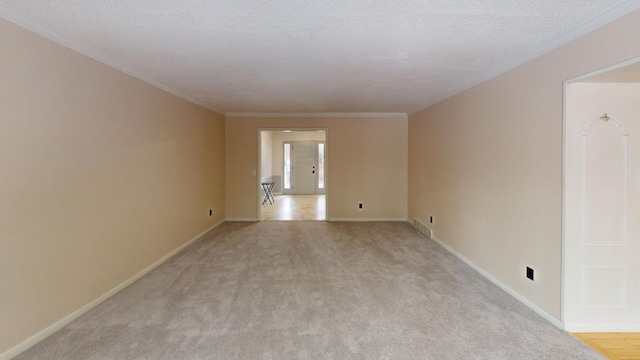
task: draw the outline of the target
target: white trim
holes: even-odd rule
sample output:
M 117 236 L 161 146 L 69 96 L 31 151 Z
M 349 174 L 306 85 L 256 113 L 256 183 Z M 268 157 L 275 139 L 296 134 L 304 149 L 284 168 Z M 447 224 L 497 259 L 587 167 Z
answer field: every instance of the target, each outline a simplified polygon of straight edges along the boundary
M 258 222 L 258 219 L 256 218 L 228 218 L 224 221 L 231 222 Z
M 563 83 L 566 91 L 566 85 L 570 85 L 570 84 L 583 82 L 583 80 L 605 73 L 628 66 L 640 62 L 640 57 L 634 57 L 634 58 L 626 60 L 622 62 L 608 66 L 604 68 L 586 73 L 586 74 L 581 75 L 564 81 Z M 585 83 L 589 83 L 587 80 Z
M 434 100 L 429 102 L 419 110 L 411 114 L 411 115 L 458 94 L 502 74 L 576 39 L 621 17 L 639 8 L 640 8 L 640 1 L 636 0 L 626 0 L 615 5 L 587 20 L 568 31 L 558 35 L 546 42 L 492 69 L 476 77 L 461 86 L 438 97 Z
M 562 208 L 561 218 L 561 293 L 560 297 L 561 303 L 560 315 L 561 321 L 564 325 L 566 330 L 566 289 L 567 283 L 566 279 L 567 273 L 566 265 L 567 259 L 566 228 L 566 210 L 567 196 L 566 175 L 567 153 L 567 104 L 566 104 L 569 81 L 563 81 L 563 114 L 562 127 L 562 157 L 561 186 L 561 210 Z
M 220 114 L 224 114 L 224 112 L 209 106 L 198 100 L 180 92 L 161 82 L 128 67 L 127 65 L 102 54 L 88 46 L 82 45 L 47 26 L 39 23 L 30 17 L 4 4 L 0 3 L 0 17 L 29 30 L 63 46 L 117 70 L 182 99 Z
M 372 113 L 350 112 L 341 113 L 339 112 L 327 112 L 293 113 L 279 113 L 249 112 L 228 112 L 224 115 L 228 118 L 231 117 L 251 117 L 272 118 L 276 117 L 289 118 L 330 118 L 334 117 L 339 118 L 339 117 L 348 118 L 370 118 L 393 117 L 407 118 L 409 116 L 405 113 Z
M 567 194 L 566 176 L 567 158 L 567 102 L 569 85 L 580 82 L 585 79 L 640 62 L 640 57 L 635 57 L 616 64 L 615 64 L 563 81 L 563 96 L 562 100 L 563 112 L 562 164 L 562 193 L 561 238 L 561 252 L 562 256 L 561 277 L 561 320 L 565 325 L 565 330 L 574 332 L 583 331 L 599 331 L 601 330 L 584 330 L 587 329 L 605 329 L 601 331 L 608 331 L 607 329 L 620 329 L 624 327 L 616 324 L 577 324 L 567 323 L 566 314 L 568 307 L 574 305 L 567 302 L 567 283 L 566 279 L 568 271 L 567 266 L 567 253 L 570 251 L 575 251 L 575 249 L 570 249 L 567 244 L 566 223 L 566 210 L 568 201 Z M 629 324 L 623 324 L 625 327 Z
M 392 222 L 396 222 L 398 221 L 402 222 L 406 222 L 409 220 L 406 218 L 328 218 L 327 222 L 328 221 L 333 222 L 388 222 L 386 221 Z
M 0 360 L 9 360 L 20 354 L 44 340 L 73 321 L 80 317 L 83 313 L 84 306 L 79 309 L 66 316 L 22 342 L 10 349 L 0 355 Z
M 15 346 L 0 355 L 0 360 L 8 360 L 20 354 L 42 341 L 92 309 L 127 287 L 147 274 L 204 236 L 213 229 L 226 221 L 222 220 L 200 233 L 190 240 L 184 243 L 130 278 L 121 283 L 97 298 L 66 316 Z
M 565 325 L 565 331 L 572 332 L 640 332 L 640 324 L 631 324 L 627 323 L 611 324 L 585 323 L 569 323 Z
M 434 236 L 432 239 L 434 241 L 446 250 L 458 258 L 477 272 L 516 299 L 558 328 L 562 330 L 565 326 L 561 321 L 538 306 L 525 297 L 520 294 L 478 266 L 449 246 Z

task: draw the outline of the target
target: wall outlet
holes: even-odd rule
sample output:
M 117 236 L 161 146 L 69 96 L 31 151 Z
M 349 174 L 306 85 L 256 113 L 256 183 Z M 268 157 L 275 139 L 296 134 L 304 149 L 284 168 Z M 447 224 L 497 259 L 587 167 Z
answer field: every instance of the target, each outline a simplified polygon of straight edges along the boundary
M 363 203 L 358 203 L 358 210 L 363 210 Z
M 532 281 L 534 281 L 534 269 L 530 268 L 531 267 L 526 267 L 526 277 Z

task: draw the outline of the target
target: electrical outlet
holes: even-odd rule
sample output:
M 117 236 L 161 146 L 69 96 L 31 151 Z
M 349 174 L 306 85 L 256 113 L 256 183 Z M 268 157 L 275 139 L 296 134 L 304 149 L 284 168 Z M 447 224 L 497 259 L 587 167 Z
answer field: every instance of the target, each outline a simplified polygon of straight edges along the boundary
M 526 267 L 526 277 L 532 281 L 534 281 L 534 269 L 530 268 L 531 267 Z

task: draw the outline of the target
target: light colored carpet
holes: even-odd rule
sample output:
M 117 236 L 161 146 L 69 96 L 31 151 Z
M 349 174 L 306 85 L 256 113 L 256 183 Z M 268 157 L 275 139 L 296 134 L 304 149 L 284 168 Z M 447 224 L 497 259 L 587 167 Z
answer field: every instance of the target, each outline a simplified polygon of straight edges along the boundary
M 568 334 L 557 329 L 405 223 L 262 222 L 258 223 L 225 223 L 211 232 L 207 236 L 134 284 L 23 354 L 16 359 L 519 359 L 603 359 L 600 355 Z

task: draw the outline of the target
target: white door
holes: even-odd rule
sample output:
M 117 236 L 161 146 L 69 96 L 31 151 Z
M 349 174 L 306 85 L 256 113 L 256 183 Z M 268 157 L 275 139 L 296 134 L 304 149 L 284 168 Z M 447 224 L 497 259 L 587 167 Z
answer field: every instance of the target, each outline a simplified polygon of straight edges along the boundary
M 291 145 L 291 194 L 316 194 L 316 185 L 318 168 L 317 163 L 317 142 L 293 142 Z
M 565 186 L 565 263 L 564 322 L 567 331 L 640 331 L 640 280 L 638 273 L 640 222 L 640 137 L 640 111 L 635 118 L 624 118 L 635 107 L 640 110 L 633 102 L 640 100 L 640 92 L 633 101 L 627 95 L 629 90 L 610 86 L 616 84 L 570 84 L 567 91 Z M 621 99 L 614 96 L 618 90 L 625 94 Z M 610 108 L 610 118 L 602 114 Z M 625 99 L 629 104 L 623 107 Z

